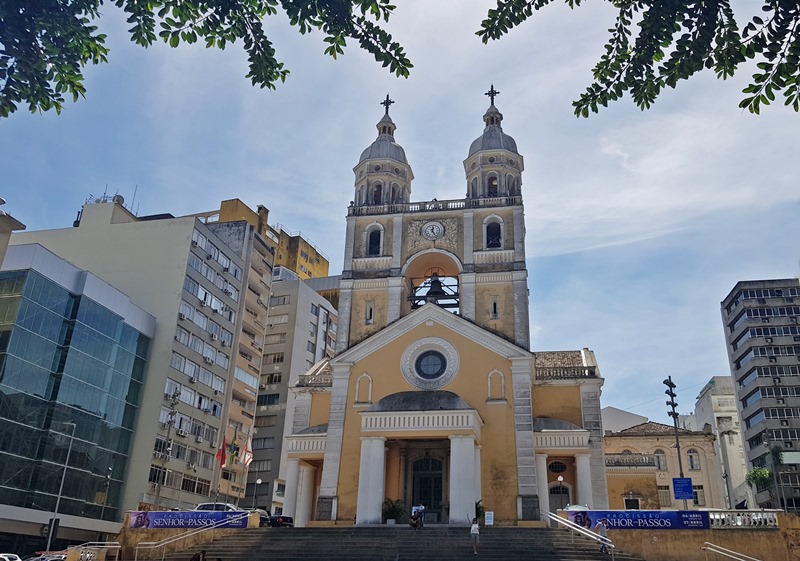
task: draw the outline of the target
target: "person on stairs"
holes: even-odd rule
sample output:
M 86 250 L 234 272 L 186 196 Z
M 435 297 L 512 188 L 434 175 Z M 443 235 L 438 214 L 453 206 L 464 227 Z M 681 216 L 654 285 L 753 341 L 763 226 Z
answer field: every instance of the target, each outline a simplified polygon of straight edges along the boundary
M 600 552 L 605 554 L 609 553 L 607 546 L 607 531 L 606 518 L 601 518 L 597 523 L 594 528 L 594 532 L 598 534 L 601 538 L 600 547 Z
M 473 549 L 473 552 L 476 556 L 478 553 L 478 547 L 480 539 L 480 533 L 479 526 L 477 518 L 473 518 L 471 524 L 470 533 L 471 541 Z

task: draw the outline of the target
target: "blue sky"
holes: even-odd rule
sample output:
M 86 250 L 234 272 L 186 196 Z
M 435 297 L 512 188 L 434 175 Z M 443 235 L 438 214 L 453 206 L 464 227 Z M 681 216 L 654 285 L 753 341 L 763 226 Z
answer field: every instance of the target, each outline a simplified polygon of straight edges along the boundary
M 689 412 L 700 389 L 711 376 L 729 374 L 718 304 L 739 279 L 796 277 L 800 271 L 798 243 L 797 114 L 777 104 L 756 117 L 736 108 L 749 72 L 725 82 L 704 74 L 663 93 L 652 110 L 641 112 L 627 98 L 586 121 L 572 116 L 571 103 L 588 83 L 614 15 L 605 4 L 594 3 L 572 11 L 560 4 L 549 7 L 501 40 L 484 46 L 474 34 L 490 2 L 402 1 L 388 27 L 416 65 L 409 80 L 395 78 L 352 44 L 338 62 L 323 56 L 322 34 L 300 36 L 280 15 L 269 20 L 267 31 L 292 75 L 275 91 L 256 89 L 245 79 L 247 59 L 237 44 L 222 52 L 195 46 L 139 48 L 128 41 L 120 11 L 106 4 L 101 24 L 112 50 L 109 64 L 87 69 L 87 99 L 66 106 L 61 115 L 18 113 L 0 123 L 4 208 L 32 230 L 68 227 L 88 196 L 120 192 L 142 214 L 169 212 L 178 215 L 214 209 L 221 199 L 236 198 L 271 209 L 271 221 L 302 232 L 330 256 L 332 275 L 341 269 L 346 208 L 353 195 L 353 168 L 362 150 L 373 141 L 387 91 L 396 102 L 390 111 L 414 173 L 413 200 L 461 198 L 466 189 L 462 163 L 472 140 L 481 134 L 490 83 L 502 93 L 495 101 L 526 162 L 522 191 L 525 199 L 533 350 L 593 348 L 606 382 L 601 402 L 666 422 L 662 380 L 670 374 L 678 385 L 680 412 Z

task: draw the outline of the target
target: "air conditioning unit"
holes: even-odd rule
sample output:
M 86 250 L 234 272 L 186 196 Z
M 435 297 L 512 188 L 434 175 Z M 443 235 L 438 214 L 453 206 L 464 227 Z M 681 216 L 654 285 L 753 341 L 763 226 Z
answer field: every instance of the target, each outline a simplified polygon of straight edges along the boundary
M 213 364 L 214 362 L 212 358 L 205 356 L 204 355 L 203 360 L 208 364 Z
M 195 439 L 197 443 L 202 443 L 203 441 L 203 437 L 199 436 L 196 436 L 196 439 Z
M 190 384 L 194 384 L 196 381 L 197 380 L 193 377 L 189 377 L 189 380 L 188 380 Z
M 215 389 L 214 392 L 213 390 L 214 395 L 219 395 L 220 393 L 220 391 Z
M 213 341 L 217 341 L 219 339 L 218 335 L 212 333 L 210 336 L 211 340 Z
M 205 301 L 201 299 L 198 304 L 200 307 L 204 307 L 206 306 L 206 302 Z
M 210 408 L 206 408 L 202 410 L 204 411 L 203 412 L 207 414 L 211 412 L 211 409 Z
M 186 315 L 183 313 L 179 313 L 178 315 L 178 319 L 180 320 L 184 320 L 186 319 Z
M 187 468 L 189 469 L 193 469 L 195 468 L 195 464 L 191 462 L 187 462 Z
M 266 389 L 267 385 L 265 384 L 260 384 L 259 387 L 259 389 Z
M 224 339 L 221 343 L 222 348 L 223 347 L 226 347 L 230 344 L 226 341 Z
M 211 254 L 207 254 L 206 259 L 209 260 L 213 258 L 213 255 Z
M 228 267 L 224 267 L 223 270 L 223 272 L 230 272 L 230 268 Z
M 180 429 L 176 431 L 177 436 L 182 437 L 186 437 L 188 436 L 188 432 L 186 430 Z
M 192 240 L 191 243 L 191 244 L 193 247 L 197 247 L 198 246 L 198 242 L 196 240 Z
M 212 311 L 213 314 L 217 314 L 220 312 L 215 308 L 213 308 Z
M 160 428 L 165 429 L 170 425 L 166 422 L 161 422 L 160 424 Z

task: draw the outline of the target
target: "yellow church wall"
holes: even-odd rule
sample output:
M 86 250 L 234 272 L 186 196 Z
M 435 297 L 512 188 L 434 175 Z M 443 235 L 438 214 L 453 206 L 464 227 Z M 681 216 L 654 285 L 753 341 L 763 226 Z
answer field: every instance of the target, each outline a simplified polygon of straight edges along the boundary
M 580 387 L 576 385 L 568 386 L 540 386 L 534 385 L 532 389 L 533 407 L 534 416 L 564 420 L 582 427 L 582 414 L 580 394 Z
M 328 423 L 330 414 L 331 393 L 326 392 L 324 393 L 320 393 L 312 394 L 310 415 L 309 418 L 309 426 L 314 426 Z
M 379 331 L 385 327 L 387 323 L 388 313 L 388 293 L 384 290 L 355 290 L 353 293 L 352 304 L 352 313 L 350 325 L 350 344 L 353 345 L 365 339 L 369 336 Z M 366 323 L 367 306 L 371 304 L 373 308 L 372 323 Z
M 507 209 L 492 209 L 473 213 L 473 247 L 477 250 L 482 250 L 484 246 L 484 228 L 483 221 L 490 216 L 499 216 L 503 221 L 503 249 L 514 249 L 514 237 L 513 210 Z
M 494 511 L 497 520 L 512 520 L 516 518 L 516 502 L 517 486 L 513 408 L 510 398 L 512 392 L 510 362 L 504 357 L 494 354 L 463 336 L 435 323 L 432 327 L 423 325 L 413 329 L 388 344 L 379 351 L 355 363 L 351 369 L 338 484 L 338 518 L 344 520 L 352 519 L 356 508 L 360 459 L 361 415 L 352 406 L 356 398 L 356 379 L 366 371 L 373 379 L 373 403 L 377 403 L 381 398 L 398 392 L 419 391 L 407 382 L 400 371 L 401 355 L 408 346 L 424 337 L 440 337 L 448 341 L 458 350 L 460 361 L 459 370 L 452 382 L 441 389 L 455 393 L 479 412 L 484 424 L 480 431 L 482 496 L 484 507 Z M 508 403 L 487 403 L 487 374 L 496 369 L 504 373 Z M 369 432 L 371 436 L 386 436 L 388 445 L 394 439 L 409 437 L 441 440 L 449 451 L 447 436 L 454 431 L 437 432 L 381 433 Z M 396 456 L 390 453 L 387 458 L 387 496 L 401 491 L 391 481 L 398 481 Z
M 475 321 L 480 325 L 484 326 L 493 331 L 514 339 L 514 288 L 509 282 L 495 284 L 478 284 L 475 291 L 476 304 L 475 309 Z M 497 319 L 492 319 L 492 304 L 494 296 L 498 300 L 498 312 Z
M 393 228 L 392 224 L 393 220 L 389 217 L 384 216 L 380 217 L 375 216 L 359 217 L 356 221 L 355 232 L 356 234 L 353 243 L 354 247 L 353 258 L 361 258 L 366 257 L 367 253 L 365 232 L 367 228 L 376 223 L 381 225 L 383 229 L 383 250 L 382 255 L 390 255 L 393 244 Z

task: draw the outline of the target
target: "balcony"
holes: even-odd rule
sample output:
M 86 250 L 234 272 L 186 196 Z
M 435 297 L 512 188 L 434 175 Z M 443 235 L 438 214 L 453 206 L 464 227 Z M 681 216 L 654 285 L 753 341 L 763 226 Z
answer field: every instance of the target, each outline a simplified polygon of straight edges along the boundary
M 514 261 L 514 250 L 489 250 L 487 251 L 479 251 L 473 252 L 473 262 L 478 265 L 483 264 L 508 263 Z
M 502 196 L 485 198 L 436 201 L 379 205 L 352 206 L 348 207 L 348 216 L 364 216 L 386 214 L 429 212 L 447 210 L 462 210 L 468 208 L 488 208 L 510 206 L 522 206 L 522 196 Z
M 654 455 L 640 454 L 605 454 L 605 463 L 606 467 L 623 467 L 634 468 L 638 467 L 651 468 L 655 468 L 656 463 Z
M 596 367 L 592 366 L 573 366 L 569 367 L 535 367 L 535 379 L 540 380 L 574 379 L 587 378 L 597 378 Z

